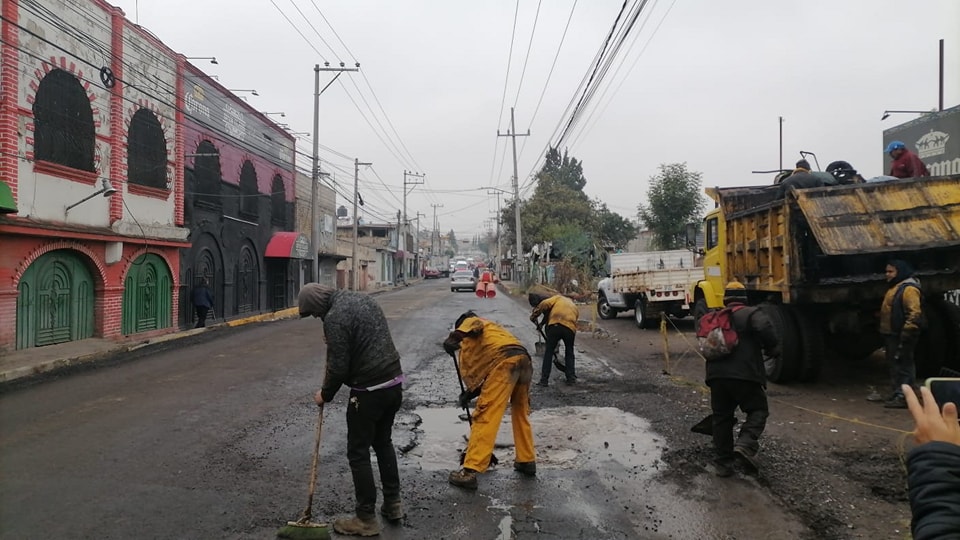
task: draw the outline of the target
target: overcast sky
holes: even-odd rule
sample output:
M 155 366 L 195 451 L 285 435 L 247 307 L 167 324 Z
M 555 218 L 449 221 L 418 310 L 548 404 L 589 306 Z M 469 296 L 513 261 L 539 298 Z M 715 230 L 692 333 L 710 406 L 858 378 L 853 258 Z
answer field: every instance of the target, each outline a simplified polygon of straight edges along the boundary
M 313 132 L 314 63 L 361 63 L 361 73 L 345 73 L 321 95 L 319 143 L 337 153 L 321 150 L 321 159 L 329 164 L 342 193 L 352 197 L 353 157 L 374 165 L 361 173 L 360 189 L 370 221 L 395 220 L 402 201 L 403 170 L 425 173 L 425 185 L 408 186 L 407 214 L 413 219 L 421 212 L 420 227 L 432 227 L 435 206 L 441 231 L 455 230 L 461 239 L 477 233 L 495 213 L 497 202 L 482 186 L 511 190 L 512 162 L 508 137 L 509 109 L 515 105 L 517 132 L 531 135 L 517 139 L 519 176 L 526 198 L 533 192 L 530 180 L 547 146 L 559 138 L 558 126 L 570 119 L 568 110 L 623 4 L 622 0 L 520 0 L 402 0 L 113 0 L 129 17 L 187 56 L 216 56 L 218 65 L 194 61 L 228 88 L 258 90 L 248 101 L 262 112 L 286 112 L 285 122 L 295 131 Z M 882 174 L 882 130 L 918 116 L 900 113 L 881 122 L 884 109 L 929 110 L 938 104 L 938 40 L 945 39 L 946 61 L 945 108 L 960 104 L 960 0 L 726 0 L 650 0 L 563 147 L 583 163 L 587 193 L 632 220 L 660 163 L 683 161 L 703 174 L 705 186 L 759 185 L 772 182 L 772 175 L 752 175 L 751 170 L 779 168 L 779 116 L 783 117 L 783 164 L 793 165 L 802 150 L 816 152 L 821 168 L 837 158 L 851 162 L 866 178 Z M 301 139 L 300 149 L 310 154 L 312 142 Z M 332 80 L 333 73 L 321 73 L 321 86 Z

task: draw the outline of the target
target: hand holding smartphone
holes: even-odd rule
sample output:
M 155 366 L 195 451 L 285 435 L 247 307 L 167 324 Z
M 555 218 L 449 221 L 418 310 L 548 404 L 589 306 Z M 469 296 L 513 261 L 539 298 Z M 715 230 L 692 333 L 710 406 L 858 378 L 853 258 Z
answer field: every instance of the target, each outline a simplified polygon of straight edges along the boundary
M 958 421 L 958 409 L 955 401 L 949 401 L 950 397 L 944 396 L 947 402 L 941 407 L 934 397 L 929 386 L 924 386 L 920 388 L 923 401 L 922 406 L 911 385 L 901 385 L 910 412 L 916 423 L 913 434 L 917 443 L 922 444 L 933 441 L 939 441 L 960 445 L 960 421 Z M 946 384 L 946 391 L 952 390 L 953 385 Z M 943 388 L 934 383 L 942 393 Z
M 927 378 L 924 385 L 931 390 L 930 391 L 940 408 L 947 403 L 952 403 L 960 408 L 960 377 L 934 377 L 936 378 Z

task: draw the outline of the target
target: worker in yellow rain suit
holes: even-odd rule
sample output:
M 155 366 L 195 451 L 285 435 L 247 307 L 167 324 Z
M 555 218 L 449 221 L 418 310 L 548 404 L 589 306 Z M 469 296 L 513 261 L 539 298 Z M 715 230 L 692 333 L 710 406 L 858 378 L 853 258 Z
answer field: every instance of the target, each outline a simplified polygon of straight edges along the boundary
M 477 474 L 486 471 L 490 463 L 498 430 L 508 403 L 510 404 L 516 459 L 513 469 L 527 476 L 536 476 L 536 459 L 531 426 L 528 418 L 530 410 L 529 394 L 533 368 L 529 353 L 511 333 L 495 322 L 480 318 L 469 310 L 457 319 L 455 327 L 443 344 L 445 351 L 452 356 L 460 349 L 460 374 L 466 390 L 459 397 L 460 405 L 465 407 L 471 398 L 479 396 L 472 418 L 470 435 L 462 468 L 449 474 L 449 483 L 467 489 L 477 489 Z
M 541 371 L 541 376 L 538 385 L 546 387 L 549 383 L 551 369 L 559 342 L 564 342 L 564 361 L 562 370 L 565 374 L 567 384 L 577 384 L 577 378 L 575 360 L 575 342 L 578 326 L 579 310 L 575 303 L 569 298 L 560 294 L 546 295 L 534 293 L 529 293 L 528 300 L 533 309 L 529 319 L 540 328 L 545 326 L 545 351 Z M 542 314 L 543 321 L 537 321 Z

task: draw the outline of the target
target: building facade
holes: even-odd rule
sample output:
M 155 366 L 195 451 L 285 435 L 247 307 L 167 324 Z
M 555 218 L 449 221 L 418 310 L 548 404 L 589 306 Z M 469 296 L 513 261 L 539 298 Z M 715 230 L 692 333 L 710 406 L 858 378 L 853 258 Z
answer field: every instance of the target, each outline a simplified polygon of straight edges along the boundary
M 368 224 L 361 221 L 357 226 L 358 235 L 356 239 L 357 269 L 358 269 L 357 290 L 366 291 L 393 285 L 401 268 L 402 259 L 397 257 L 397 224 Z M 351 220 L 342 220 L 337 228 L 338 250 L 346 258 L 338 264 L 338 282 L 345 288 L 352 288 L 352 255 L 354 247 L 354 226 Z
M 337 287 L 337 263 L 346 257 L 337 254 L 335 203 L 335 191 L 322 180 L 318 182 L 317 208 L 314 213 L 317 224 L 317 252 L 318 269 L 317 282 L 330 287 Z M 302 173 L 298 172 L 296 186 L 296 230 L 309 238 L 311 232 L 311 178 Z M 306 276 L 308 282 L 311 274 Z
M 310 274 L 309 238 L 295 229 L 295 138 L 193 65 L 186 62 L 183 80 L 185 170 L 184 225 L 189 227 L 191 245 L 181 251 L 180 294 L 181 327 L 191 326 L 194 319 L 190 290 L 205 279 L 214 295 L 214 319 L 226 319 L 286 308 L 293 304 L 300 286 Z
M 1 97 L 0 102 L 0 177 L 7 197 L 0 223 L 0 351 L 49 345 L 94 337 L 117 339 L 139 338 L 170 331 L 179 317 L 176 292 L 180 284 L 179 250 L 188 245 L 184 222 L 183 131 L 178 104 L 183 58 L 125 18 L 122 11 L 102 1 L 31 3 L 3 0 Z

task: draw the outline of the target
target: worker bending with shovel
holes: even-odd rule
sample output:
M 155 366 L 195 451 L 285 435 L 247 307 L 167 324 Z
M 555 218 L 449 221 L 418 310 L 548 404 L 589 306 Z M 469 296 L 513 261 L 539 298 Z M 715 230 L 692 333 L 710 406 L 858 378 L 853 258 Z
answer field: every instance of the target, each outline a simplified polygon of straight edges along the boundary
M 558 344 L 562 341 L 564 345 L 564 360 L 562 364 L 557 362 L 557 367 L 566 374 L 566 383 L 571 385 L 577 383 L 575 360 L 575 341 L 579 316 L 579 310 L 575 303 L 569 298 L 560 294 L 549 295 L 534 293 L 529 293 L 528 300 L 533 309 L 529 319 L 537 325 L 539 331 L 543 332 L 542 327 L 546 328 L 544 336 L 545 342 L 545 349 L 541 371 L 541 376 L 537 386 L 548 387 L 552 363 L 558 361 L 554 357 L 557 353 Z M 542 320 L 537 320 L 542 314 Z
M 456 352 L 460 351 L 458 372 L 465 386 L 458 401 L 463 408 L 475 397 L 479 397 L 472 416 L 469 440 L 461 468 L 449 474 L 449 483 L 467 489 L 477 489 L 477 474 L 487 471 L 492 457 L 498 431 L 508 402 L 510 406 L 516 457 L 513 469 L 527 476 L 536 476 L 536 459 L 529 415 L 530 409 L 529 394 L 533 368 L 530 355 L 517 338 L 499 324 L 479 317 L 469 310 L 456 320 L 455 327 L 443 344 L 444 350 L 457 361 Z

